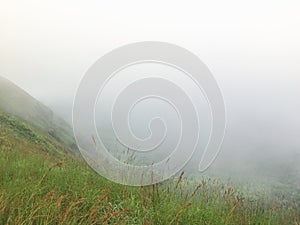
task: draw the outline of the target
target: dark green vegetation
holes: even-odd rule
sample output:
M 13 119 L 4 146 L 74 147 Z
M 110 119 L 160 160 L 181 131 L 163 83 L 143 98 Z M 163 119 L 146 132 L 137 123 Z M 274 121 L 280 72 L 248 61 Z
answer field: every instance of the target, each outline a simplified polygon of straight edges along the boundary
M 181 177 L 163 184 L 147 187 L 133 188 L 119 185 L 109 182 L 95 173 L 82 161 L 67 153 L 65 147 L 51 137 L 39 132 L 33 127 L 8 114 L 1 112 L 0 117 L 0 224 L 156 224 L 214 224 L 218 225 L 235 224 L 241 225 L 246 224 L 267 224 L 274 225 L 278 224 L 295 225 L 300 224 L 299 209 L 295 202 L 271 199 L 267 196 L 260 196 L 254 200 L 250 197 L 244 196 L 240 193 L 216 180 L 203 180 L 195 182 Z

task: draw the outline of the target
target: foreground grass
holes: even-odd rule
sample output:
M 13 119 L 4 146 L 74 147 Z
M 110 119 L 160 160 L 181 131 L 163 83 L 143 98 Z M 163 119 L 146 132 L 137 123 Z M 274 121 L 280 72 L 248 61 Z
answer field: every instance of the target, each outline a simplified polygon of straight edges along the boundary
M 159 185 L 137 188 L 122 186 L 108 181 L 91 170 L 84 162 L 65 155 L 46 152 L 44 148 L 48 143 L 17 134 L 12 128 L 1 126 L 0 131 L 0 224 L 131 224 L 143 224 L 147 225 L 166 224 L 207 224 L 226 225 L 233 224 L 242 225 L 246 224 L 295 225 L 300 225 L 299 208 L 292 202 L 285 202 L 267 199 L 264 195 L 255 200 L 246 197 L 227 186 L 216 180 L 204 180 L 195 182 L 181 177 Z
M 216 181 L 202 181 L 197 187 L 192 184 L 187 184 L 183 178 L 177 182 L 171 182 L 158 186 L 139 188 L 131 188 L 111 183 L 97 175 L 82 163 L 74 160 L 66 159 L 57 163 L 42 157 L 38 154 L 21 154 L 16 150 L 1 150 L 0 220 L 0 224 L 225 224 L 298 224 L 299 220 L 292 206 L 282 205 L 278 203 L 267 203 L 244 198 L 235 193 L 231 188 L 224 187 Z

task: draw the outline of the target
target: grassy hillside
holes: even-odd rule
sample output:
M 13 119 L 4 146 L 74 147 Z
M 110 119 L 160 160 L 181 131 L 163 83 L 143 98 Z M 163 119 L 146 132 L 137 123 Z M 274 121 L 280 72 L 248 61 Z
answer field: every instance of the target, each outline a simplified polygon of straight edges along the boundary
M 245 196 L 233 188 L 217 180 L 206 179 L 199 181 L 186 180 L 183 176 L 163 184 L 146 187 L 133 188 L 111 183 L 94 172 L 82 161 L 73 157 L 62 144 L 51 138 L 28 124 L 21 121 L 15 117 L 2 112 L 0 116 L 0 224 L 131 224 L 155 225 L 160 224 L 204 224 L 227 225 L 231 224 L 246 225 L 269 224 L 300 225 L 299 208 L 296 201 L 284 201 L 268 196 L 260 195 L 255 198 Z
M 67 146 L 71 149 L 76 150 L 76 146 L 71 127 L 63 120 L 56 116 L 51 110 L 35 99 L 23 90 L 8 80 L 0 76 L 0 109 L 8 113 L 12 114 L 21 119 L 28 122 L 40 131 L 46 135 L 51 136 L 61 143 Z

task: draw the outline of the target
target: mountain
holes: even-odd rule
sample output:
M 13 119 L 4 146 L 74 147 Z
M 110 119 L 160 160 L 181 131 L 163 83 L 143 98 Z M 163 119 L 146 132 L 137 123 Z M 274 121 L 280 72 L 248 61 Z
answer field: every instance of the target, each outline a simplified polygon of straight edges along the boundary
M 59 143 L 67 147 L 74 152 L 78 152 L 75 140 L 73 134 L 72 130 L 69 124 L 62 119 L 57 116 L 48 108 L 40 102 L 34 98 L 22 89 L 10 81 L 5 78 L 0 77 L 0 111 L 2 111 L 12 115 L 30 124 L 32 127 L 45 135 L 50 137 L 54 139 Z

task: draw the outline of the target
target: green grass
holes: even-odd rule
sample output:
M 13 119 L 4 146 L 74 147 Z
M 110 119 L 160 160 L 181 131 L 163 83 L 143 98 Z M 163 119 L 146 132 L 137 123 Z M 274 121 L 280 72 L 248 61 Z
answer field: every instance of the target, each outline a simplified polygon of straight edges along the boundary
M 204 179 L 197 181 L 188 179 L 183 176 L 166 182 L 162 184 L 145 187 L 127 187 L 113 183 L 103 178 L 90 169 L 82 160 L 77 159 L 70 155 L 66 155 L 64 147 L 36 132 L 30 126 L 21 123 L 12 117 L 1 115 L 0 121 L 0 224 L 131 224 L 193 224 L 206 224 L 227 225 L 231 224 L 244 225 L 270 224 L 300 225 L 299 209 L 295 202 L 289 201 L 288 202 L 262 195 L 255 199 L 246 196 L 218 180 Z

